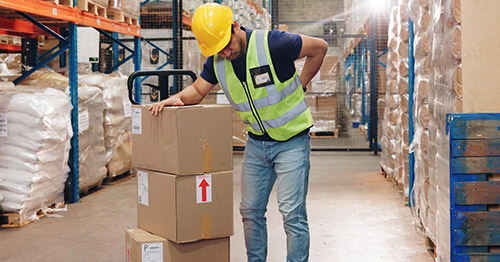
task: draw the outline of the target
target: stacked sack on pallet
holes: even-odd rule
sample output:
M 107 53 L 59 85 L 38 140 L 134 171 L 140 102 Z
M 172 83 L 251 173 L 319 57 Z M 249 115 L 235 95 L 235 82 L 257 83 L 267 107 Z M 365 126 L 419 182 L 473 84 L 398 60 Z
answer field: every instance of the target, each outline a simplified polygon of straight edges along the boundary
M 429 177 L 431 187 L 435 190 L 437 207 L 436 216 L 436 251 L 439 261 L 450 261 L 450 228 L 449 173 L 449 139 L 446 133 L 446 113 L 462 112 L 461 41 L 460 0 L 450 0 L 439 3 L 431 2 L 430 6 L 432 20 L 430 29 L 433 35 L 431 42 L 431 49 L 429 53 L 431 69 L 430 74 L 431 83 L 429 95 L 429 100 L 433 102 L 430 107 L 429 136 L 429 147 L 428 155 L 432 156 L 429 160 Z
M 106 152 L 104 138 L 103 116 L 104 106 L 103 93 L 100 88 L 83 84 L 78 87 L 78 91 L 79 141 L 79 171 L 80 169 L 79 184 L 80 192 L 86 192 L 91 188 L 95 186 L 99 187 L 107 175 L 106 160 Z
M 399 168 L 397 174 L 398 187 L 403 189 L 405 200 L 405 202 L 408 202 L 409 196 L 409 77 L 409 68 L 408 45 L 409 41 L 408 18 L 408 9 L 407 0 L 399 0 L 398 30 L 400 40 L 397 47 L 398 59 L 398 77 L 397 81 L 400 98 L 399 109 L 399 118 L 396 127 L 396 132 L 399 132 L 400 141 L 396 148 L 397 159 Z
M 79 188 L 80 192 L 87 192 L 89 188 L 100 185 L 106 176 L 106 163 L 104 143 L 103 124 L 103 112 L 104 104 L 102 92 L 98 87 L 81 84 L 78 89 L 79 133 Z M 65 76 L 50 70 L 39 70 L 34 73 L 28 78 L 21 83 L 32 86 L 53 87 L 68 92 L 69 79 Z
M 398 87 L 398 54 L 397 50 L 399 42 L 399 34 L 397 22 L 399 11 L 397 7 L 395 7 L 391 10 L 388 34 L 388 51 L 386 72 L 387 74 L 387 86 L 385 100 L 385 105 L 383 122 L 382 137 L 380 142 L 382 151 L 381 154 L 381 165 L 387 177 L 387 179 L 391 181 L 395 180 L 399 177 L 398 173 L 400 169 L 396 147 L 401 144 L 401 137 L 399 132 L 397 132 L 397 124 L 400 117 L 399 107 L 400 109 L 401 98 Z
M 256 4 L 252 5 L 249 4 L 249 1 L 245 0 L 224 0 L 220 3 L 231 8 L 233 12 L 233 18 L 241 24 L 248 28 L 253 30 L 256 29 L 268 30 L 271 26 L 271 15 L 265 9 L 260 7 Z M 257 0 L 253 2 L 258 2 Z
M 416 220 L 415 224 L 436 247 L 436 261 L 450 261 L 450 240 L 449 139 L 446 133 L 446 113 L 462 112 L 462 64 L 461 13 L 460 0 L 433 1 L 427 0 L 400 0 L 400 4 L 397 8 L 401 18 L 410 17 L 414 22 L 415 35 L 414 44 L 415 69 L 414 100 L 413 114 L 414 118 L 414 141 L 410 148 L 414 150 L 415 160 L 415 176 L 414 193 L 411 197 L 414 204 L 412 208 Z M 403 171 L 407 174 L 406 161 L 409 152 L 405 151 L 407 146 L 406 129 L 407 123 L 404 109 L 406 105 L 405 98 L 408 93 L 407 81 L 397 81 L 403 111 L 400 117 L 402 125 L 397 126 L 396 132 L 404 135 L 399 146 L 400 152 L 398 156 L 404 166 Z M 398 80 L 407 79 L 407 66 L 399 64 L 397 75 Z M 390 126 L 383 131 L 387 134 L 392 132 Z M 389 84 L 393 75 L 388 68 Z M 390 50 L 394 48 L 390 40 L 389 45 Z M 398 54 L 403 57 L 407 50 Z M 406 14 L 408 6 L 410 12 Z
M 0 190 L 4 198 L 0 205 L 2 211 L 19 213 L 21 220 L 37 219 L 36 214 L 39 210 L 45 211 L 50 205 L 64 201 L 64 188 L 69 168 L 67 164 L 72 133 L 70 115 L 72 107 L 69 96 L 65 93 L 57 89 L 22 86 L 17 86 L 15 89 L 0 91 L 0 119 L 6 119 L 0 137 L 0 177 L 3 181 Z
M 131 169 L 132 162 L 131 157 L 131 105 L 128 97 L 127 78 L 123 76 L 112 76 L 104 74 L 90 74 L 79 76 L 79 83 L 98 87 L 102 90 L 105 107 L 104 108 L 104 137 L 106 152 L 106 164 L 108 171 L 108 176 L 112 178 L 125 173 Z
M 415 0 L 410 0 L 409 5 L 409 15 L 414 23 L 414 52 L 415 64 L 414 68 L 415 74 L 413 99 L 414 101 L 413 113 L 414 121 L 414 135 L 411 147 L 414 152 L 415 164 L 414 168 L 415 180 L 412 197 L 413 201 L 412 210 L 416 220 L 414 224 L 420 229 L 419 231 L 423 233 L 436 243 L 436 213 L 437 209 L 436 190 L 436 183 L 429 176 L 429 167 L 428 163 L 429 159 L 429 130 L 430 112 L 429 87 L 430 77 L 429 54 L 429 38 L 430 34 L 429 30 L 431 17 L 429 1 Z

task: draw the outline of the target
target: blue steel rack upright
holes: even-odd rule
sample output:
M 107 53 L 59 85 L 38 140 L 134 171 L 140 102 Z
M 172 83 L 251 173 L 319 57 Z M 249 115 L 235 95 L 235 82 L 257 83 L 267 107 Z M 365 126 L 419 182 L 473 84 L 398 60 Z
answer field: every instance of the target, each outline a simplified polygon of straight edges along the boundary
M 113 36 L 107 36 L 114 39 L 117 47 L 120 44 L 116 37 L 117 33 L 133 35 L 135 48 L 127 60 L 133 57 L 135 64 L 135 70 L 140 70 L 140 26 L 127 24 L 115 21 L 76 9 L 77 1 L 73 0 L 73 7 L 60 5 L 45 1 L 31 0 L 18 1 L 16 0 L 0 0 L 0 8 L 3 12 L 2 15 L 9 14 L 9 18 L 1 17 L 4 22 L 0 25 L 0 29 L 4 32 L 15 35 L 20 35 L 24 37 L 31 37 L 35 34 L 40 34 L 50 35 L 59 40 L 59 45 L 45 53 L 36 59 L 36 64 L 29 70 L 13 81 L 15 85 L 37 70 L 45 66 L 50 61 L 59 56 L 64 57 L 63 54 L 68 50 L 68 70 L 71 102 L 73 106 L 71 113 L 71 117 L 73 133 L 69 158 L 69 165 L 71 170 L 65 189 L 69 191 L 66 201 L 70 203 L 74 203 L 79 201 L 79 165 L 78 112 L 78 87 L 77 64 L 77 24 L 80 24 L 93 27 L 103 34 L 107 34 L 104 30 L 113 32 Z M 33 15 L 55 21 L 64 21 L 68 22 L 67 38 L 62 36 L 53 30 L 53 28 L 39 22 Z M 140 86 L 136 86 L 135 92 L 136 100 L 140 100 Z M 32 23 L 42 30 L 26 27 L 26 20 Z M 64 66 L 66 59 L 60 59 L 60 66 Z M 114 63 L 116 67 L 124 63 Z M 19 25 L 25 26 L 20 28 Z M 113 62 L 117 62 L 116 58 Z

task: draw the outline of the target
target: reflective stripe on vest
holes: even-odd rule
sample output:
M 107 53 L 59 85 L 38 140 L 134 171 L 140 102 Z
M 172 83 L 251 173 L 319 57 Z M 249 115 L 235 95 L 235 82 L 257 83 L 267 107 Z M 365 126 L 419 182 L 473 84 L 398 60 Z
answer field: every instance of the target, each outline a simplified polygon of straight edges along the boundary
M 256 109 L 259 109 L 268 106 L 276 104 L 295 91 L 301 84 L 299 76 L 295 74 L 293 81 L 279 92 L 274 84 L 272 85 L 266 86 L 268 96 L 253 101 Z M 252 111 L 248 101 L 237 105 L 230 96 L 227 96 L 228 100 L 233 107 L 236 111 L 245 112 Z M 217 72 L 221 72 L 221 76 L 226 74 L 224 59 L 219 56 L 217 58 Z M 224 90 L 225 94 L 229 94 L 226 77 L 220 77 L 219 83 Z M 259 56 L 259 63 L 261 62 Z

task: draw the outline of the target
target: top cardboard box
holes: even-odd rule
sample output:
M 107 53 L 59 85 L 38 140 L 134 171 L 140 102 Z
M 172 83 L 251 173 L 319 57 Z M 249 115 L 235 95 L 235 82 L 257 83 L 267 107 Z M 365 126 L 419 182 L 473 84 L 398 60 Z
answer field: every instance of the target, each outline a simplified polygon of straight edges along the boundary
M 203 105 L 172 107 L 165 107 L 158 116 L 152 116 L 148 109 L 150 105 L 134 105 L 132 111 L 132 127 L 133 139 L 132 143 L 133 165 L 138 168 L 144 168 L 156 171 L 180 175 L 191 174 L 198 174 L 210 172 L 228 171 L 233 169 L 232 148 L 232 113 L 231 106 L 225 105 Z

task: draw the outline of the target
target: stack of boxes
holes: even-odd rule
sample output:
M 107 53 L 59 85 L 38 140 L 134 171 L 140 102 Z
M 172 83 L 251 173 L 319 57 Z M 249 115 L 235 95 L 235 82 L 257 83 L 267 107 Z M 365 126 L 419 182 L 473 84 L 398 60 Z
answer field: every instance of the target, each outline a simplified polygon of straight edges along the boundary
M 223 105 L 202 105 L 178 107 L 165 107 L 158 116 L 152 116 L 147 107 L 138 105 L 132 108 L 133 150 L 133 165 L 138 169 L 138 202 L 137 206 L 138 228 L 126 231 L 126 243 L 127 257 L 132 261 L 150 261 L 201 262 L 209 261 L 220 262 L 229 261 L 229 238 L 233 233 L 233 179 L 231 106 Z M 158 260 L 145 260 L 151 256 Z

